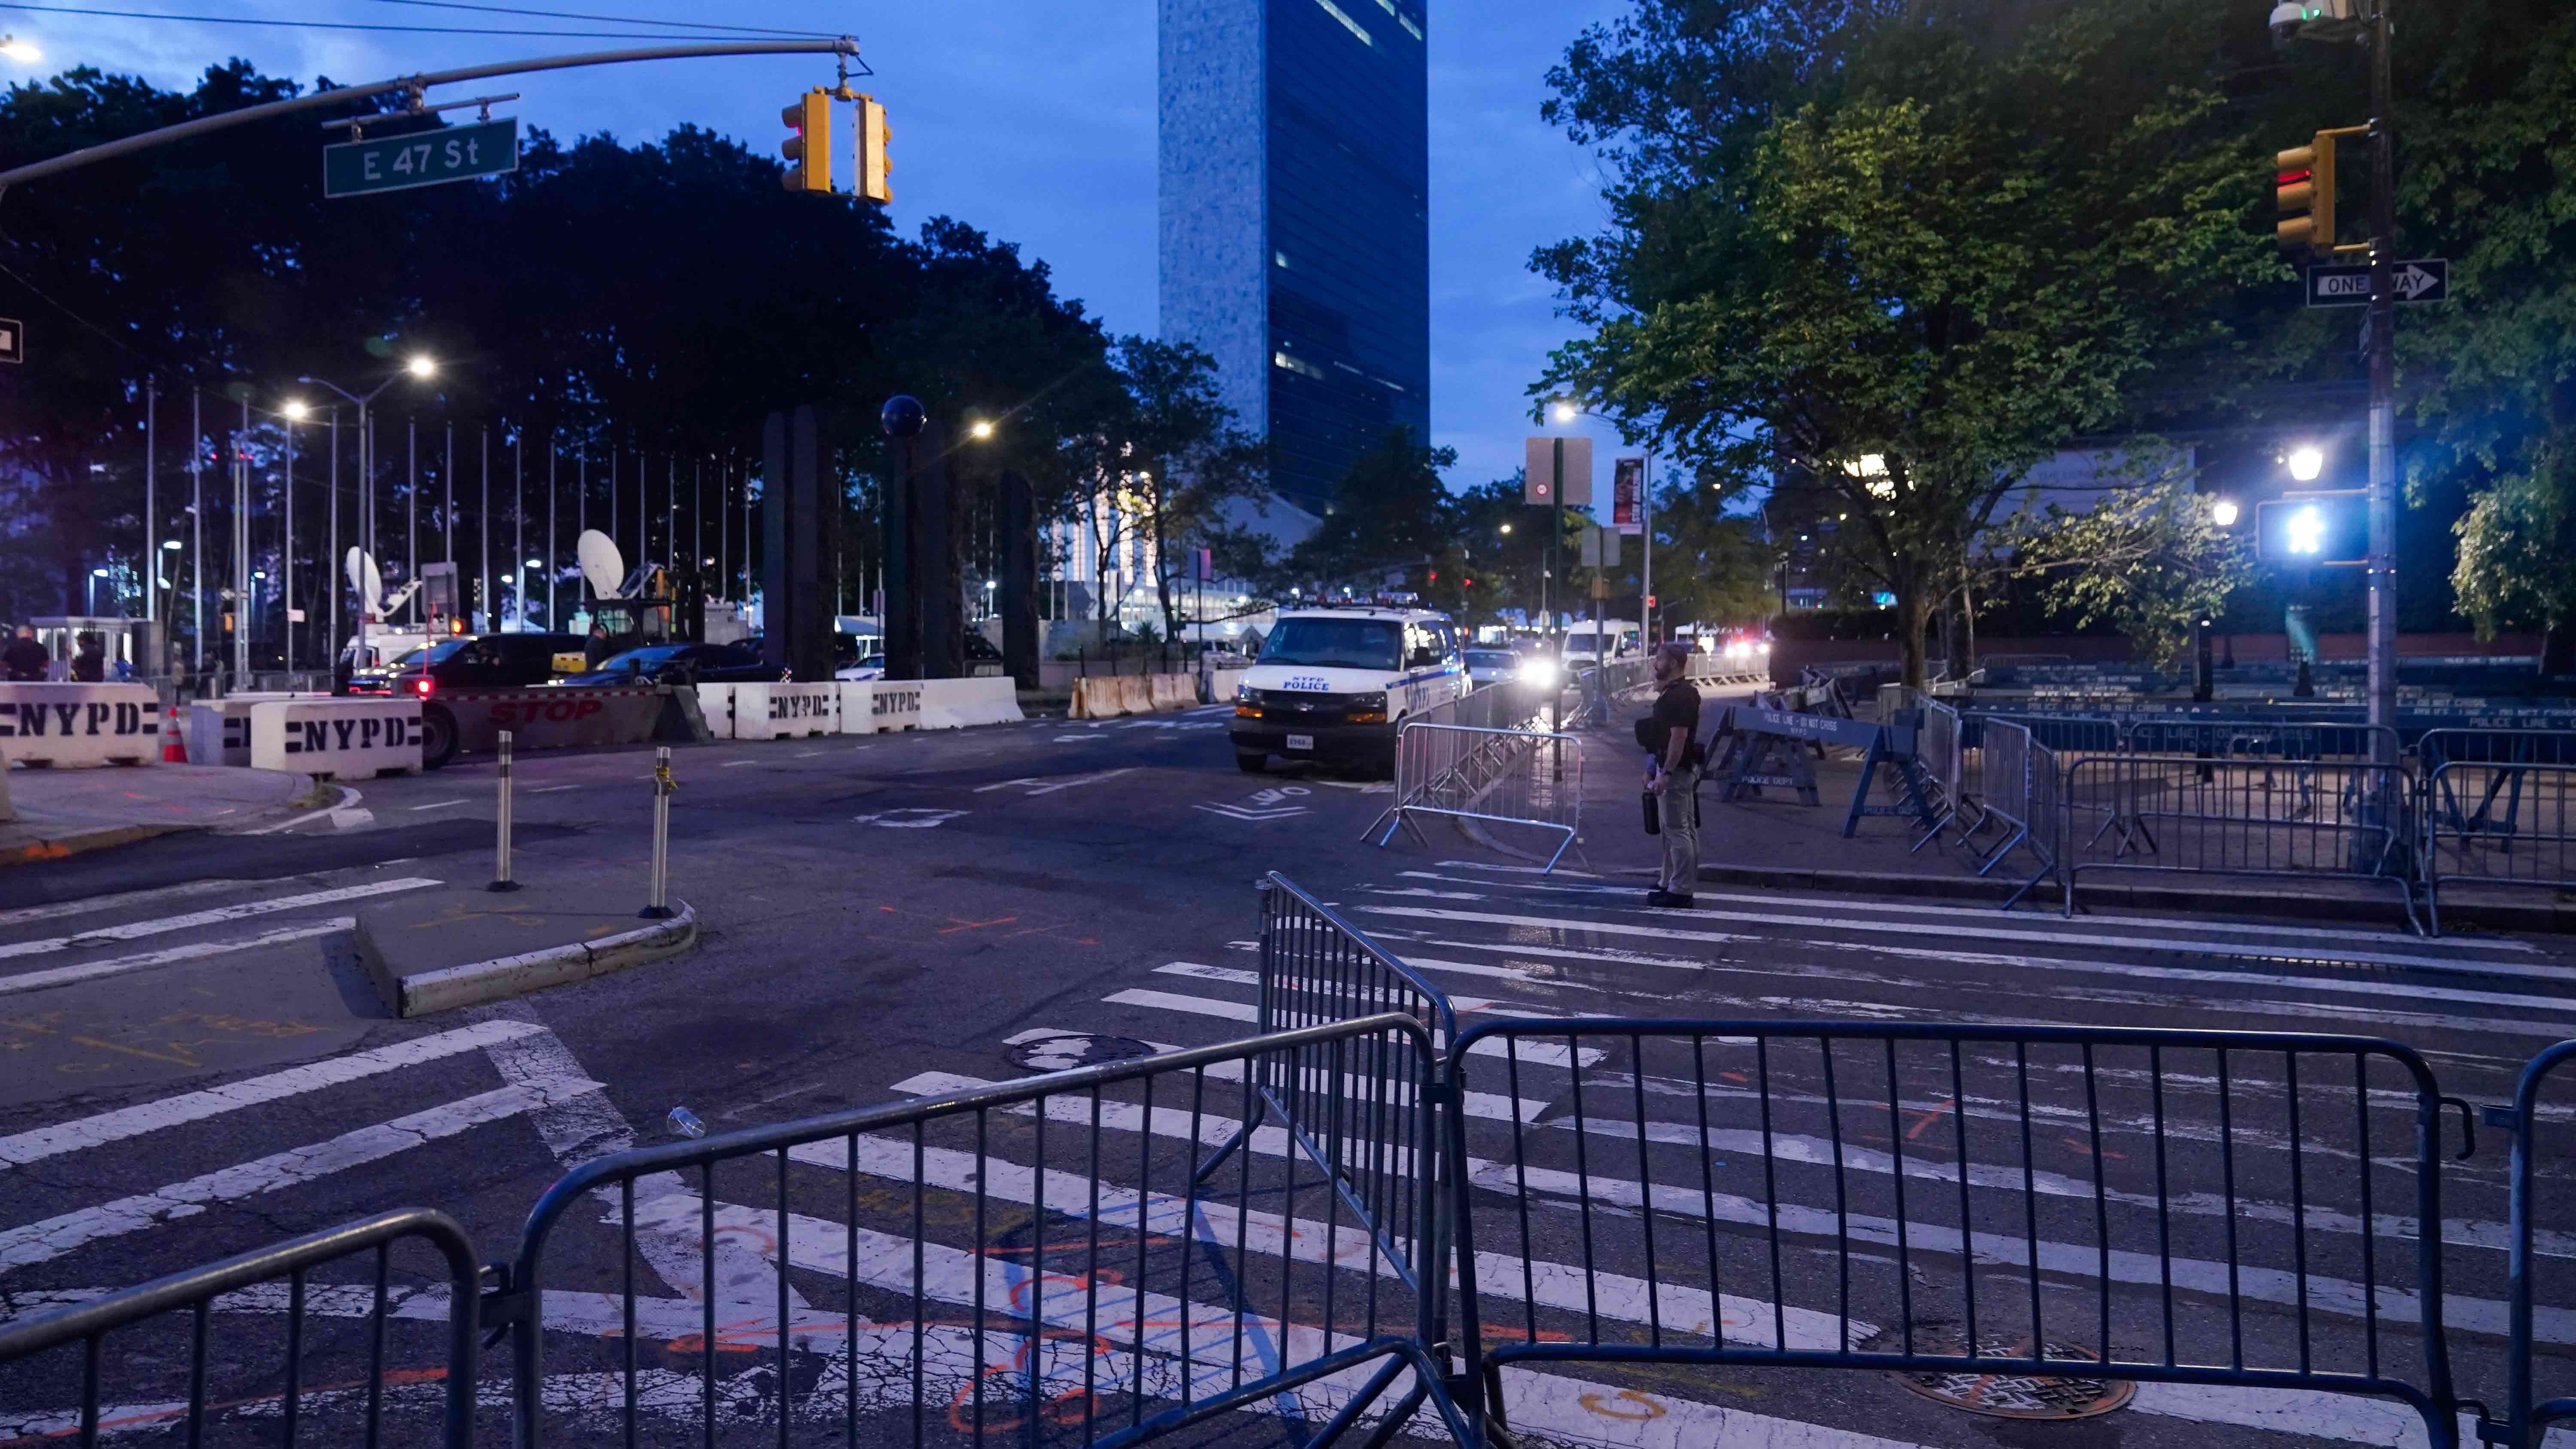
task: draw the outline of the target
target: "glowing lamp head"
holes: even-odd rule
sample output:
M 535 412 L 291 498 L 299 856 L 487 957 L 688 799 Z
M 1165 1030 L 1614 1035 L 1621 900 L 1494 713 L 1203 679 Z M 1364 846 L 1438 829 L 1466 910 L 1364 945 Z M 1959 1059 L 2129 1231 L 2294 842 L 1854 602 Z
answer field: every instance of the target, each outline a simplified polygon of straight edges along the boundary
M 2324 456 L 2321 449 L 2313 445 L 2304 445 L 2292 450 L 2287 457 L 2287 465 L 2293 479 L 2300 482 L 2314 481 L 2320 476 L 2324 463 Z
M 2222 528 L 2231 527 L 2237 522 L 2240 515 L 2239 505 L 2232 500 L 2222 498 L 2214 502 L 2211 507 L 2211 518 L 2216 525 Z
M 1578 415 L 1578 410 L 1573 403 L 1566 401 L 1555 402 L 1551 409 L 1554 420 L 1561 424 L 1572 423 Z
M 299 399 L 286 401 L 281 410 L 284 416 L 291 421 L 303 421 L 310 415 L 309 405 Z
M 425 379 L 434 375 L 437 370 L 437 364 L 433 359 L 425 355 L 414 355 L 406 364 L 406 371 L 414 378 Z
M 42 60 L 42 51 L 33 44 L 11 37 L 0 37 L 0 55 L 17 62 L 31 64 Z
M 977 420 L 969 426 L 970 436 L 977 440 L 988 440 L 994 436 L 995 430 L 993 423 L 988 420 Z

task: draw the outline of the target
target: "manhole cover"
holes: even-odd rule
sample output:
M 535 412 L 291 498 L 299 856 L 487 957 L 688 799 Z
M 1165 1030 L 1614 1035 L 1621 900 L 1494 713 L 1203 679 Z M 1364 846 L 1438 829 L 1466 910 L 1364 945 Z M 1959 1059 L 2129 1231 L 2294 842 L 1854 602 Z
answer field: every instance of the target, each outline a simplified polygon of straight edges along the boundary
M 1009 1056 L 1017 1065 L 1032 1071 L 1051 1072 L 1155 1055 L 1156 1048 L 1150 1043 L 1124 1037 L 1089 1034 L 1062 1034 L 1033 1038 L 1010 1047 Z
M 2027 1420 L 2062 1420 L 2097 1416 L 2127 1405 L 2135 1393 L 2135 1382 L 2104 1377 L 2047 1377 L 2016 1371 L 1985 1371 L 1966 1369 L 1929 1372 L 1897 1372 L 1890 1375 L 1909 1391 L 1950 1407 L 1988 1416 Z M 1953 1324 L 1918 1324 L 1913 1335 L 1914 1352 L 1925 1355 L 1964 1354 L 1965 1335 Z M 2030 1357 L 2030 1340 L 1987 1336 L 1978 1342 L 1979 1355 L 2003 1358 Z M 2052 1359 L 2092 1361 L 2098 1357 L 2088 1348 L 2050 1342 L 2044 1356 Z M 1883 1332 L 1864 1346 L 1874 1351 L 1895 1352 L 1904 1349 L 1902 1337 L 1893 1330 Z

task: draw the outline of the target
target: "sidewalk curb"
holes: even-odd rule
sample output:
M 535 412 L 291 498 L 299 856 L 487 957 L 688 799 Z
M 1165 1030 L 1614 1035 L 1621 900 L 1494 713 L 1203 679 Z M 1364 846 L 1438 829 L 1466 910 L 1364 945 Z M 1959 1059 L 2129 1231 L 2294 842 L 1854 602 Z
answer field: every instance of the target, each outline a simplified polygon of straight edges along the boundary
M 677 955 L 695 947 L 699 924 L 693 907 L 681 900 L 677 916 L 604 938 L 399 977 L 392 976 L 370 934 L 368 917 L 360 915 L 354 932 L 359 953 L 396 1016 L 406 1019 L 507 998 L 612 973 Z
M 206 824 L 140 824 L 96 827 L 71 831 L 19 845 L 0 846 L 0 867 L 48 862 L 102 849 L 107 849 L 161 836 L 208 830 Z

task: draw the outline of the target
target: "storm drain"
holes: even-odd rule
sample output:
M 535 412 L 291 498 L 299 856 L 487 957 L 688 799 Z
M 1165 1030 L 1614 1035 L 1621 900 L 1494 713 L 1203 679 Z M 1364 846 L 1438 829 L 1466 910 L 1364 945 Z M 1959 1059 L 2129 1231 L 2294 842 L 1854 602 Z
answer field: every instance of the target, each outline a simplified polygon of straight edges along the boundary
M 1139 1040 L 1109 1035 L 1068 1033 L 1038 1037 L 1017 1043 L 1009 1049 L 1010 1059 L 1025 1070 L 1051 1072 L 1155 1055 L 1155 1045 Z
M 2105 1377 L 2050 1377 L 2015 1371 L 1960 1370 L 1894 1372 L 1890 1376 L 1909 1391 L 1946 1406 L 1986 1416 L 2025 1420 L 2065 1420 L 2097 1416 L 2127 1405 L 2135 1394 L 2135 1382 Z M 1913 1333 L 1913 1351 L 1924 1356 L 1965 1355 L 1965 1336 L 1955 1324 L 1918 1324 Z M 2029 1358 L 2031 1345 L 2027 1339 L 1980 1338 L 1977 1351 L 1982 1357 Z M 2094 1360 L 2098 1356 L 2089 1348 L 2049 1342 L 2044 1356 L 2059 1360 Z M 1876 1352 L 1899 1352 L 1905 1347 L 1900 1335 L 1888 1330 L 1865 1346 Z

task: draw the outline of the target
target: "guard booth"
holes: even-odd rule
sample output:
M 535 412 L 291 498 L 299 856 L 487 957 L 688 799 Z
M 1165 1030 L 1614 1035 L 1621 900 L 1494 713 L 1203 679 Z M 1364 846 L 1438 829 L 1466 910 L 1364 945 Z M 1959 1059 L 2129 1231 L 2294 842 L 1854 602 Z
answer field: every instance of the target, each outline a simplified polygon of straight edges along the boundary
M 103 648 L 102 681 L 141 680 L 169 673 L 161 621 L 101 616 L 55 616 L 30 619 L 38 641 L 44 645 L 51 661 L 46 678 L 58 681 L 70 680 L 70 667 L 83 635 L 98 634 Z

